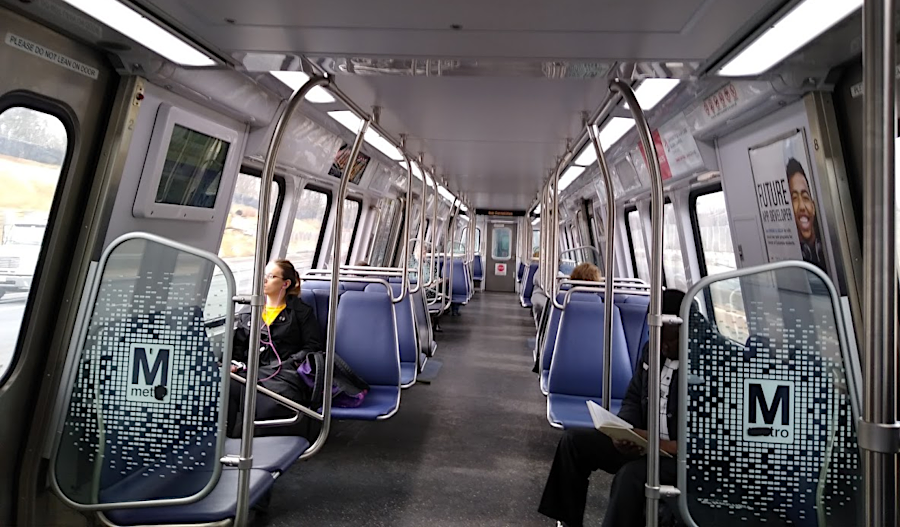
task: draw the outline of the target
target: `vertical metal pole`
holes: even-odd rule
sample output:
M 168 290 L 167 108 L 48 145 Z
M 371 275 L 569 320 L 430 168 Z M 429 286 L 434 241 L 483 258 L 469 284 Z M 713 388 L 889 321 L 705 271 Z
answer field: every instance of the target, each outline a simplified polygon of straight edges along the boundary
M 594 124 L 588 123 L 586 127 L 596 153 L 600 174 L 604 181 L 607 198 L 607 214 L 606 265 L 604 315 L 603 360 L 603 371 L 602 400 L 604 408 L 610 409 L 612 375 L 611 368 L 611 342 L 613 322 L 614 292 L 614 270 L 615 257 L 613 248 L 615 235 L 615 222 L 616 212 L 614 191 L 603 149 L 599 142 Z
M 336 340 L 336 320 L 341 263 L 340 246 L 342 235 L 341 227 L 344 210 L 344 201 L 349 181 L 350 167 L 354 166 L 362 146 L 370 121 L 366 118 L 362 123 L 351 150 L 346 167 L 342 174 L 336 198 L 333 234 L 332 264 L 331 275 L 325 363 L 325 372 L 322 413 L 323 417 L 322 425 L 316 440 L 302 456 L 307 457 L 311 456 L 323 447 L 330 431 L 332 399 L 332 387 Z
M 550 271 L 551 287 L 551 303 L 556 301 L 557 293 L 557 278 L 559 270 L 559 260 L 560 254 L 559 243 L 560 239 L 559 226 L 559 177 L 563 166 L 561 162 L 554 172 L 552 200 L 553 216 L 553 232 L 554 234 L 552 248 L 552 258 Z
M 658 158 L 648 123 L 629 83 L 619 79 L 614 79 L 609 86 L 612 91 L 621 93 L 632 113 L 645 152 L 650 173 L 651 191 L 651 213 L 652 237 L 650 261 L 651 285 L 650 305 L 648 317 L 650 331 L 649 358 L 649 404 L 647 472 L 646 494 L 647 498 L 646 519 L 648 527 L 658 527 L 658 501 L 660 496 L 659 465 L 660 344 L 662 319 L 661 314 L 663 226 L 663 191 Z
M 427 194 L 427 175 L 422 164 L 423 154 L 419 153 L 418 163 L 422 177 L 422 183 L 421 198 L 422 202 L 420 214 L 419 226 L 417 236 L 418 240 L 417 277 L 416 287 L 411 287 L 409 293 L 414 294 L 424 287 L 423 282 L 423 265 L 422 261 L 424 256 L 424 227 L 426 216 Z
M 865 0 L 863 10 L 864 160 L 864 238 L 863 245 L 864 323 L 863 384 L 865 388 L 863 410 L 859 433 L 864 456 L 866 526 L 899 525 L 898 504 L 896 441 L 885 441 L 885 436 L 896 435 L 897 415 L 897 353 L 895 337 L 897 272 L 895 258 L 895 235 L 894 212 L 895 188 L 894 144 L 896 120 L 894 67 L 895 63 L 895 2 L 891 0 Z
M 404 225 L 402 234 L 403 256 L 401 290 L 399 300 L 406 296 L 408 290 L 409 252 L 409 236 L 413 196 L 412 187 L 412 167 L 411 162 L 408 156 L 405 152 L 405 136 L 401 140 L 401 152 L 404 158 L 407 168 L 407 197 L 405 205 L 404 218 Z M 388 291 L 391 295 L 393 300 L 392 291 Z
M 438 282 L 437 271 L 435 265 L 435 258 L 437 250 L 437 242 L 439 230 L 438 227 L 438 214 L 440 199 L 438 189 L 438 185 L 434 171 L 432 169 L 432 184 L 434 192 L 432 202 L 431 244 L 430 257 L 429 287 L 434 286 Z
M 265 301 L 263 294 L 263 275 L 266 262 L 266 242 L 268 238 L 268 226 L 270 195 L 268 191 L 273 181 L 277 154 L 290 118 L 304 100 L 309 91 L 318 86 L 328 86 L 331 80 L 320 76 L 313 76 L 300 89 L 293 93 L 277 122 L 267 150 L 263 171 L 259 203 L 260 219 L 257 223 L 252 293 L 251 300 L 251 320 L 247 366 L 247 382 L 245 393 L 238 482 L 235 525 L 242 527 L 247 523 L 249 511 L 249 489 L 257 392 L 256 388 L 258 373 L 262 307 Z

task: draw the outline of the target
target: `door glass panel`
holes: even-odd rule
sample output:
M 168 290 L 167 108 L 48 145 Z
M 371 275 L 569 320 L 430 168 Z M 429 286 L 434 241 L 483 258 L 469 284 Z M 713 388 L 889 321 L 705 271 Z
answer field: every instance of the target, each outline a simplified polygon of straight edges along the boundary
M 511 256 L 511 236 L 512 232 L 510 228 L 506 227 L 498 227 L 493 229 L 493 234 L 492 251 L 491 255 L 494 260 L 508 260 Z
M 69 144 L 69 138 L 63 123 L 54 116 L 25 107 L 12 107 L 0 113 L 0 220 L 2 239 L 0 245 L 0 378 L 4 375 L 12 362 L 24 316 L 26 304 L 42 249 L 47 222 Z
M 650 276 L 648 261 L 639 214 L 637 209 L 628 213 L 628 226 L 631 234 L 632 250 L 637 268 L 636 271 L 639 278 L 649 282 Z
M 664 248 L 663 265 L 668 286 L 682 291 L 687 291 L 687 282 L 677 223 L 673 203 L 667 203 L 664 207 Z
M 301 193 L 296 215 L 292 226 L 286 259 L 290 260 L 297 270 L 301 272 L 309 269 L 313 266 L 324 221 L 328 211 L 330 198 L 327 194 L 306 187 Z

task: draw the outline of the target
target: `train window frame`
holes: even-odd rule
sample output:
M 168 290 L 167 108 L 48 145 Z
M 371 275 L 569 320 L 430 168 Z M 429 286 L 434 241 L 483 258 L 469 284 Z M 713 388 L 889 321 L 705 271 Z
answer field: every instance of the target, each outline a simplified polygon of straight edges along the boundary
M 709 276 L 705 250 L 699 224 L 699 216 L 697 210 L 697 203 L 698 199 L 704 196 L 720 193 L 724 196 L 724 189 L 720 181 L 719 182 L 701 187 L 691 190 L 688 198 L 691 227 L 697 253 L 698 266 L 701 277 L 705 277 Z M 718 322 L 715 316 L 715 304 L 713 300 L 711 291 L 708 287 L 703 289 L 703 300 L 707 311 L 718 328 Z M 723 336 L 734 342 L 740 342 L 720 331 Z M 739 268 L 737 258 L 732 246 L 732 253 L 735 254 L 735 269 Z M 727 200 L 726 202 L 726 212 L 727 210 Z
M 631 231 L 631 226 L 629 218 L 630 213 L 638 211 L 637 205 L 631 205 L 623 210 L 624 219 L 627 241 L 628 241 L 630 258 L 632 269 L 632 276 L 639 278 L 635 253 L 634 248 L 634 242 Z
M 351 201 L 358 204 L 357 214 L 351 234 L 350 244 L 347 249 L 347 254 L 343 265 L 350 265 L 350 261 L 355 245 L 361 218 L 362 218 L 363 208 L 363 201 L 360 197 L 345 197 L 345 201 Z
M 305 189 L 325 195 L 326 199 L 326 203 L 324 215 L 319 229 L 319 233 L 315 250 L 313 256 L 310 269 L 316 269 L 323 247 L 329 218 L 331 214 L 333 203 L 333 195 L 331 189 L 313 184 L 307 184 L 298 190 L 301 194 Z M 296 219 L 296 210 L 293 219 Z M 288 242 L 288 249 L 291 244 Z M 285 257 L 288 256 L 286 251 Z
M 275 240 L 276 228 L 272 228 L 278 225 L 278 221 L 284 205 L 286 190 L 286 181 L 283 175 L 276 173 L 272 181 L 278 186 L 278 193 L 274 207 L 271 223 L 269 227 L 267 238 L 266 256 L 267 260 L 271 257 Z M 242 174 L 262 179 L 262 170 L 255 167 L 240 165 L 238 173 L 238 177 Z M 237 178 L 234 179 L 236 184 Z
M 43 272 L 48 248 L 47 240 L 58 218 L 60 203 L 63 198 L 60 188 L 64 188 L 69 178 L 75 153 L 81 141 L 76 119 L 70 109 L 62 102 L 27 91 L 17 90 L 0 95 L 0 116 L 13 108 L 22 108 L 54 117 L 60 122 L 66 133 L 66 149 L 59 170 L 57 182 L 47 215 L 47 226 L 44 231 L 39 252 L 23 310 L 15 343 L 7 365 L 0 373 L 0 387 L 4 386 L 16 369 L 22 356 L 23 330 L 27 328 L 36 300 L 33 292 L 40 287 L 40 277 Z

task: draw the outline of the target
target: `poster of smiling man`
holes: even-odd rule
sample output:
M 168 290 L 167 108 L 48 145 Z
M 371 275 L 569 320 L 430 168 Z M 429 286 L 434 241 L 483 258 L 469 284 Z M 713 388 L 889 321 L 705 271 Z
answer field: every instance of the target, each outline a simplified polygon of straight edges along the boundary
M 748 150 L 769 262 L 802 259 L 827 272 L 823 233 L 820 227 L 816 197 L 811 175 L 805 135 L 801 129 L 768 143 Z

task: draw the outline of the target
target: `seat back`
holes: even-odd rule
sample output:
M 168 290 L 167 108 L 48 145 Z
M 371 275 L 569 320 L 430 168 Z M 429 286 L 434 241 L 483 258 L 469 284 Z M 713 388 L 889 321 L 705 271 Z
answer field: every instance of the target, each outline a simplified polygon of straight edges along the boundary
M 323 343 L 327 340 L 327 327 L 330 308 L 330 289 L 315 289 L 310 292 L 313 294 L 314 302 L 314 309 L 316 313 L 316 319 L 319 326 Z M 338 294 L 339 300 L 343 292 L 339 290 Z
M 400 386 L 400 365 L 394 309 L 388 293 L 348 291 L 342 295 L 338 308 L 335 349 L 337 353 L 351 368 L 358 375 L 372 386 Z
M 535 274 L 538 268 L 538 263 L 533 261 L 528 268 L 527 272 L 524 276 L 521 297 L 524 300 L 530 300 L 533 291 Z
M 483 279 L 483 267 L 482 258 L 480 254 L 476 254 L 474 257 L 474 261 L 473 265 L 474 269 L 473 272 L 473 276 L 474 280 L 479 280 L 479 281 Z
M 649 340 L 648 305 L 624 303 L 620 304 L 616 302 L 616 306 L 619 310 L 621 317 L 629 355 L 633 366 L 637 367 L 640 356 L 644 346 Z
M 222 454 L 227 397 L 223 397 L 225 370 L 230 364 L 233 321 L 234 280 L 227 266 L 214 275 L 217 258 L 144 233 L 133 233 L 115 240 L 100 261 L 101 272 L 89 286 L 94 302 L 85 316 L 65 374 L 59 426 L 50 472 L 56 482 L 55 491 L 83 508 L 107 509 L 126 503 L 165 505 L 175 498 L 197 500 L 216 483 L 222 468 L 218 461 Z M 210 340 L 201 305 L 226 315 L 225 338 Z M 215 296 L 222 306 L 210 306 L 208 299 Z
M 312 290 L 302 289 L 299 296 L 299 299 L 310 308 L 317 321 L 321 318 L 318 312 L 315 296 Z
M 409 363 L 417 361 L 418 343 L 412 309 L 412 300 L 411 295 L 407 294 L 398 302 L 392 304 L 394 309 L 400 361 Z M 366 293 L 384 294 L 385 288 L 383 284 L 373 283 L 369 283 L 365 289 Z M 395 297 L 400 295 L 401 284 L 391 284 L 392 289 L 392 293 Z
M 550 393 L 597 398 L 602 397 L 603 365 L 603 342 L 604 330 L 602 322 L 604 306 L 602 302 L 571 299 L 561 315 L 556 343 L 549 369 L 549 377 L 548 388 Z M 618 308 L 613 308 L 613 329 L 611 354 L 612 366 L 612 379 L 611 394 L 614 399 L 623 399 L 633 373 L 633 367 L 628 354 L 626 341 Z
M 517 282 L 521 282 L 522 281 L 526 266 L 525 266 L 524 262 L 519 262 L 519 264 L 517 270 L 516 278 Z
M 427 305 L 423 290 L 420 289 L 416 292 L 411 294 L 411 300 L 413 313 L 418 337 L 419 351 L 430 356 L 431 348 L 431 343 L 433 338 L 430 318 L 427 311 Z
M 451 301 L 455 303 L 463 303 L 468 301 L 469 297 L 469 282 L 468 278 L 467 267 L 459 257 L 452 260 L 453 272 L 451 296 Z
M 341 289 L 348 291 L 364 291 L 369 284 L 370 283 L 365 282 L 345 281 L 340 282 Z

